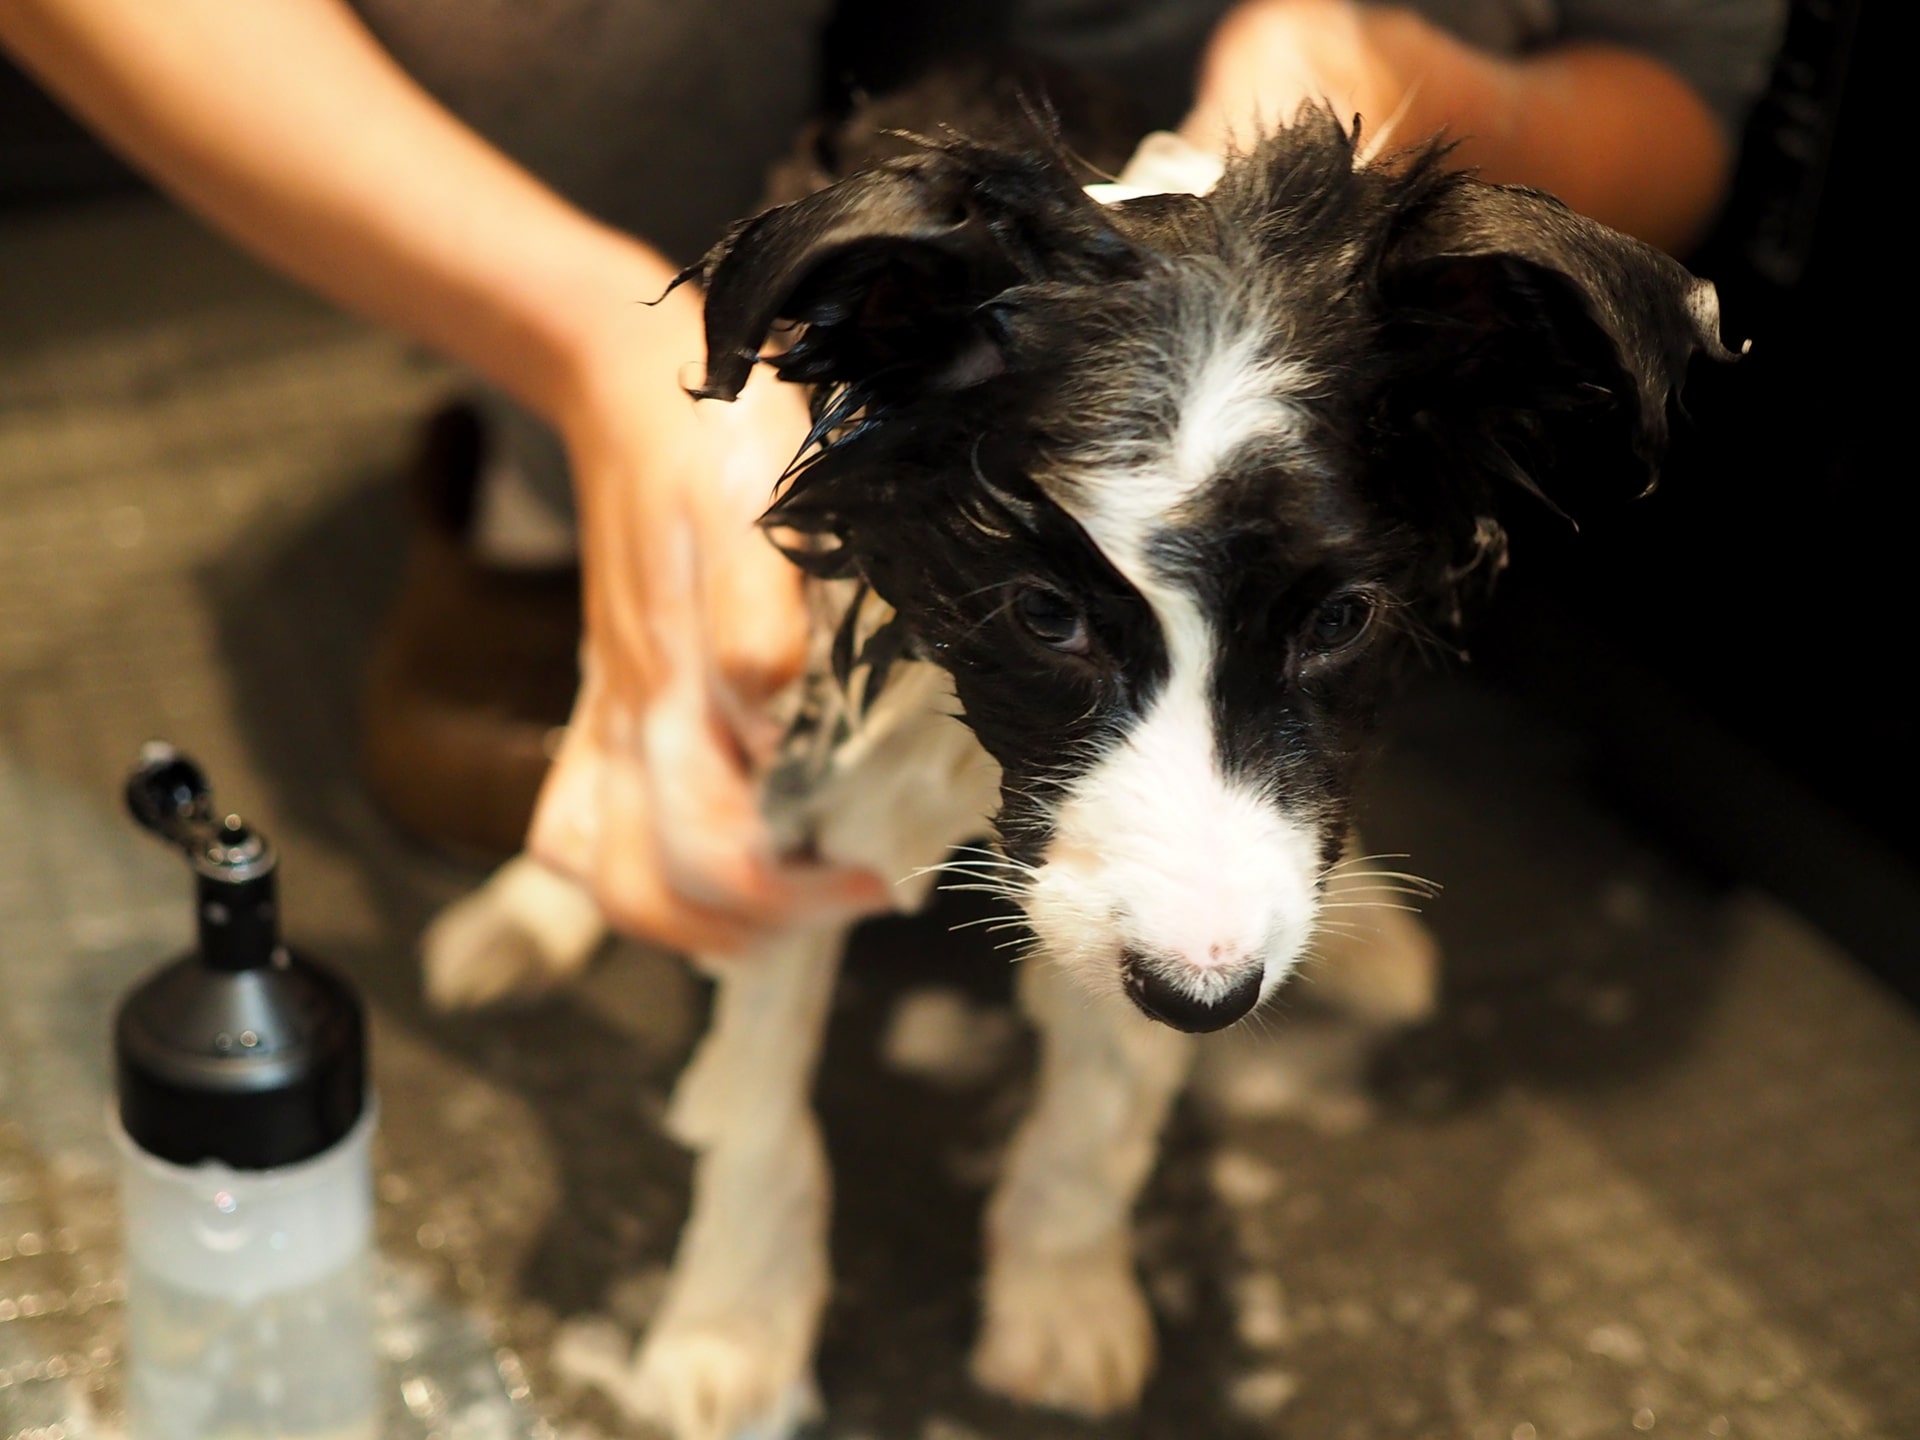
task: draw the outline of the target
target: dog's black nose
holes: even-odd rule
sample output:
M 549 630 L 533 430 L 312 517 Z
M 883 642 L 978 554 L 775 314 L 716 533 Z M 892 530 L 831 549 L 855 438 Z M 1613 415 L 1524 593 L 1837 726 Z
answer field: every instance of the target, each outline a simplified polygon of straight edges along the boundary
M 1125 991 L 1134 1004 L 1151 1018 L 1188 1033 L 1209 1033 L 1229 1026 L 1249 1013 L 1259 1000 L 1265 967 L 1257 961 L 1224 978 L 1226 984 L 1209 986 L 1209 998 L 1202 998 L 1167 976 L 1165 962 L 1158 963 L 1130 950 L 1124 958 L 1123 979 Z

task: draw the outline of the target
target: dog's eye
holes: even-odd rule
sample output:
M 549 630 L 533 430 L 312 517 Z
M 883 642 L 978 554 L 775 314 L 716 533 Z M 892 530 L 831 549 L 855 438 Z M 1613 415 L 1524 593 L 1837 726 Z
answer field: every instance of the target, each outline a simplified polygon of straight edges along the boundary
M 1092 648 L 1086 617 L 1071 600 L 1055 591 L 1030 585 L 1020 590 L 1013 599 L 1012 609 L 1020 624 L 1036 639 L 1051 648 L 1068 654 L 1085 655 Z
M 1324 602 L 1314 616 L 1309 632 L 1309 642 L 1315 652 L 1325 655 L 1347 648 L 1357 641 L 1367 629 L 1374 613 L 1373 602 L 1364 594 L 1348 592 L 1333 597 Z

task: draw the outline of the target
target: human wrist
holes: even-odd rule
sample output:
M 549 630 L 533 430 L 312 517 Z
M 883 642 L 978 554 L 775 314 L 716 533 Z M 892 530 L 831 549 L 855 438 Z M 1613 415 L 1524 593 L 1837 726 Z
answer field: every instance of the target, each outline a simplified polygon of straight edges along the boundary
M 612 359 L 630 347 L 631 336 L 655 327 L 648 324 L 666 307 L 656 305 L 672 280 L 674 272 L 664 259 L 636 239 L 578 215 L 576 221 L 539 249 L 539 267 L 502 298 L 516 309 L 527 336 L 527 352 L 518 359 L 525 375 L 521 398 L 559 425 L 568 405 Z

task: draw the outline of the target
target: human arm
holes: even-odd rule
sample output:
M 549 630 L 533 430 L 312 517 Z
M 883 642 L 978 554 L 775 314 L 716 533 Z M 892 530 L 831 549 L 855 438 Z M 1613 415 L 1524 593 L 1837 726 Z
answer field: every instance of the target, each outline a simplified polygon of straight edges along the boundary
M 1579 211 L 1671 251 L 1682 251 L 1702 235 L 1721 202 L 1731 167 L 1732 148 L 1719 119 L 1688 83 L 1658 59 L 1621 46 L 1570 41 L 1511 59 L 1475 49 L 1408 9 L 1338 0 L 1245 0 L 1216 29 L 1201 65 L 1195 104 L 1181 132 L 1196 144 L 1218 149 L 1236 135 L 1244 141 L 1255 123 L 1284 123 L 1305 100 L 1324 98 L 1363 118 L 1363 143 L 1410 144 L 1440 132 L 1459 142 L 1455 157 L 1487 179 L 1548 189 Z
M 470 363 L 554 424 L 568 445 L 582 504 L 588 635 L 585 685 L 535 838 L 544 856 L 591 881 L 615 922 L 685 948 L 727 949 L 799 908 L 872 903 L 881 897 L 872 878 L 783 864 L 769 853 L 747 775 L 755 702 L 799 665 L 804 631 L 795 573 L 750 523 L 805 430 L 799 399 L 783 386 L 752 386 L 737 407 L 695 406 L 679 389 L 681 367 L 703 351 L 698 295 L 684 288 L 652 308 L 675 270 L 663 256 L 577 211 L 453 118 L 399 69 L 341 0 L 278 0 L 259 6 L 217 0 L 0 0 L 0 40 L 103 135 L 170 190 L 257 253 L 327 296 Z

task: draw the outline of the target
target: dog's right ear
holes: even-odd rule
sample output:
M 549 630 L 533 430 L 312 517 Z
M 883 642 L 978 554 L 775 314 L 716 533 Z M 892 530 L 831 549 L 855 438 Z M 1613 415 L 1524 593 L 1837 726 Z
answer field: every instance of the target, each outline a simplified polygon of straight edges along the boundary
M 961 388 L 1001 372 L 1000 345 L 991 300 L 1014 285 L 1129 269 L 1135 252 L 1058 160 L 950 141 L 844 179 L 800 201 L 772 209 L 739 225 L 681 278 L 706 284 L 707 371 L 696 397 L 731 399 L 741 390 L 770 332 L 782 321 L 805 327 L 792 346 L 767 358 L 784 379 L 812 384 L 849 385 L 876 399 L 893 392 Z

